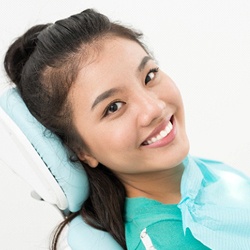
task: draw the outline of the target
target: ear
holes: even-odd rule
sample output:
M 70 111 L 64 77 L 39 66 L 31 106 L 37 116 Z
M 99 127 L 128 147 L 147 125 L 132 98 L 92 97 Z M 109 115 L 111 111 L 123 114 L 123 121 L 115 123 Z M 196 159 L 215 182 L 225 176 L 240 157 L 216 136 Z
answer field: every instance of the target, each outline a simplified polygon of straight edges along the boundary
M 91 167 L 93 168 L 97 167 L 99 163 L 96 159 L 96 158 L 89 154 L 84 152 L 80 152 L 79 154 L 78 152 L 78 158 L 82 161 L 86 163 Z

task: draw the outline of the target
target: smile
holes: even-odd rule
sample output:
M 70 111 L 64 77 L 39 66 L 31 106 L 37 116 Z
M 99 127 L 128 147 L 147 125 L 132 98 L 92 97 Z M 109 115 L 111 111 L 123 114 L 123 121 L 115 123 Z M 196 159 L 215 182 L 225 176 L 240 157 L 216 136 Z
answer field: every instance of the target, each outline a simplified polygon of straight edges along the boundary
M 165 128 L 158 133 L 158 134 L 148 139 L 141 144 L 144 145 L 150 145 L 161 140 L 169 135 L 169 134 L 173 129 L 173 125 L 171 121 L 171 119 L 167 124 Z

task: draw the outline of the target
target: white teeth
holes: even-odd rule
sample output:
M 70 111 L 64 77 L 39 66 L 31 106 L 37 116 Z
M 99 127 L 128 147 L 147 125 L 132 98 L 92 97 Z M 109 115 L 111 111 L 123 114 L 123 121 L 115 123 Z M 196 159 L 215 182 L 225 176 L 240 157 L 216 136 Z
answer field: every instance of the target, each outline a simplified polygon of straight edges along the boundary
M 167 125 L 164 130 L 160 131 L 160 133 L 154 137 L 153 137 L 150 139 L 146 141 L 147 145 L 149 145 L 155 142 L 160 140 L 165 137 L 170 133 L 173 128 L 173 126 L 171 122 L 169 121 Z
M 167 136 L 168 132 L 165 130 L 164 130 L 160 132 L 160 135 L 163 137 Z
M 159 140 L 163 138 L 160 134 L 158 136 L 157 134 L 157 138 L 156 136 L 157 140 Z
M 157 141 L 157 138 L 154 137 L 151 139 L 152 143 Z

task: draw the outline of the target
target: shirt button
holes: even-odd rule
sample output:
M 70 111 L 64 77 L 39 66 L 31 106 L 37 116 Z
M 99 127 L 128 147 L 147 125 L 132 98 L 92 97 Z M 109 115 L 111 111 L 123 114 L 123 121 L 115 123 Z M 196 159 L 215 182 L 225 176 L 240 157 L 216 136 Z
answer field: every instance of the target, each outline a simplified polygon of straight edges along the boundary
M 141 238 L 145 238 L 147 235 L 148 234 L 144 231 L 143 231 L 140 236 Z

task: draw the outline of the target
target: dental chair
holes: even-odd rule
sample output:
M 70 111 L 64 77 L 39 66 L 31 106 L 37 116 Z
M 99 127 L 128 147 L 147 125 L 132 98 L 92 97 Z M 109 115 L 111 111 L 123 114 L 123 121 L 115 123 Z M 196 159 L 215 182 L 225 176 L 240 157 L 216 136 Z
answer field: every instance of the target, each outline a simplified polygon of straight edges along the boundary
M 65 217 L 71 212 L 75 212 L 79 211 L 81 206 L 88 196 L 89 189 L 87 177 L 83 168 L 80 163 L 72 162 L 69 159 L 72 154 L 61 142 L 58 137 L 46 129 L 31 115 L 15 87 L 9 87 L 0 93 L 0 131 L 2 140 L 0 150 L 0 162 L 4 163 L 29 184 L 33 188 L 32 197 L 42 200 L 56 207 Z M 78 216 L 71 221 L 66 229 L 67 239 L 65 250 L 122 250 L 118 243 L 108 233 L 93 228 L 85 223 L 82 217 Z M 16 164 L 11 153 L 14 147 L 19 154 L 18 157 L 23 160 L 20 164 Z

